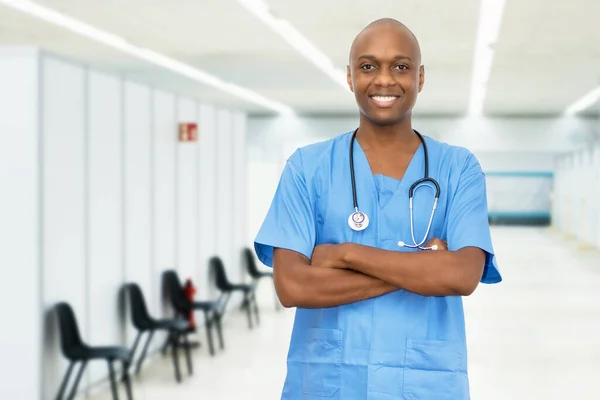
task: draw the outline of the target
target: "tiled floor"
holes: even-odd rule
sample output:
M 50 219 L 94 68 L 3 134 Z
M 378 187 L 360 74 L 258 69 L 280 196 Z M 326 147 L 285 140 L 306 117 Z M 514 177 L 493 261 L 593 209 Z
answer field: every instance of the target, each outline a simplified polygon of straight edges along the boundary
M 476 293 L 465 300 L 467 320 L 472 398 L 476 400 L 600 400 L 598 385 L 600 381 L 600 253 L 592 250 L 579 250 L 576 245 L 558 234 L 539 229 L 495 228 L 493 233 L 504 283 L 492 286 L 480 286 Z M 285 360 L 293 316 L 291 309 L 275 312 L 271 288 L 266 283 L 259 294 L 262 307 L 262 323 L 259 329 L 248 331 L 243 315 L 231 316 L 226 325 L 227 350 L 213 358 L 208 357 L 204 348 L 195 353 L 193 378 L 188 377 L 180 384 L 175 384 L 170 358 L 155 357 L 135 380 L 134 395 L 136 400 L 151 400 L 208 399 L 212 400 L 263 399 L 278 399 L 285 374 Z M 110 400 L 109 395 L 103 394 L 92 398 L 96 400 Z

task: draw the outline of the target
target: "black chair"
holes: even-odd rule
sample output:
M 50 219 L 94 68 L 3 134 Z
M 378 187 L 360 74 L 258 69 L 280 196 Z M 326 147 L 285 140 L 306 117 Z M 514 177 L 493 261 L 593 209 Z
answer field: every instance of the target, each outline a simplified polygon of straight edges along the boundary
M 269 271 L 260 271 L 258 268 L 253 251 L 249 248 L 245 248 L 243 251 L 243 255 L 246 266 L 246 270 L 254 282 L 258 283 L 261 279 L 266 278 L 271 279 L 274 285 L 273 272 Z M 274 292 L 275 298 L 275 308 L 277 311 L 280 310 L 281 305 L 278 297 L 276 292 Z
M 234 284 L 229 281 L 222 261 L 219 257 L 212 257 L 209 262 L 212 274 L 215 278 L 215 284 L 217 288 L 221 293 L 222 301 L 225 307 L 232 293 L 237 291 L 242 292 L 243 295 L 242 308 L 246 310 L 249 328 L 253 329 L 252 316 L 252 307 L 254 310 L 257 324 L 259 324 L 259 312 L 255 297 L 256 282 L 249 284 Z
M 224 342 L 222 332 L 222 310 L 218 302 L 214 301 L 202 301 L 190 302 L 185 296 L 184 289 L 176 271 L 172 270 L 167 270 L 163 275 L 163 280 L 170 303 L 177 315 L 181 317 L 185 317 L 191 312 L 199 310 L 203 312 L 209 350 L 211 356 L 215 354 L 212 335 L 212 327 L 216 327 L 219 339 L 220 348 L 224 350 Z
M 191 331 L 188 321 L 184 319 L 162 319 L 158 320 L 151 317 L 147 309 L 146 303 L 142 292 L 139 286 L 133 282 L 126 285 L 129 295 L 132 320 L 134 327 L 138 330 L 138 334 L 134 342 L 131 352 L 131 357 L 130 361 L 133 361 L 134 355 L 141 337 L 145 332 L 149 333 L 141 355 L 137 363 L 135 374 L 139 374 L 141 366 L 146 356 L 148 348 L 154 334 L 158 330 L 163 330 L 168 332 L 167 343 L 171 346 L 176 380 L 180 383 L 181 379 L 178 356 L 178 351 L 181 338 L 183 341 L 187 362 L 188 372 L 191 375 L 193 371 L 188 335 Z
M 123 365 L 123 380 L 125 384 L 128 399 L 132 400 L 131 384 L 128 370 L 129 366 L 130 354 L 128 349 L 120 346 L 104 347 L 91 347 L 84 343 L 81 338 L 76 318 L 70 305 L 64 302 L 59 302 L 54 308 L 57 314 L 61 340 L 61 348 L 64 355 L 70 362 L 68 369 L 59 389 L 56 399 L 62 400 L 71 374 L 76 363 L 80 362 L 82 363 L 71 391 L 67 399 L 73 399 L 76 393 L 80 380 L 88 362 L 95 359 L 105 359 L 108 363 L 109 375 L 112 391 L 113 399 L 118 400 L 118 395 L 114 369 L 113 364 L 114 361 L 121 361 Z

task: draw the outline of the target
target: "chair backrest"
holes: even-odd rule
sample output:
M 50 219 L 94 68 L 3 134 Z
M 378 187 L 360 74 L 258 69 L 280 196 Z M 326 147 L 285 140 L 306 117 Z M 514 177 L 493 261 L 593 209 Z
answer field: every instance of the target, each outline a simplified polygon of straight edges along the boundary
M 244 248 L 243 252 L 243 256 L 246 264 L 247 270 L 247 271 L 251 277 L 256 279 L 260 277 L 260 272 L 255 261 L 254 255 L 253 251 L 249 248 Z
M 227 277 L 223 262 L 218 256 L 213 256 L 209 261 L 210 268 L 213 276 L 215 279 L 215 284 L 217 288 L 221 291 L 230 291 L 232 286 Z
M 143 330 L 148 329 L 150 324 L 151 320 L 143 294 L 140 287 L 135 283 L 129 283 L 127 287 L 129 294 L 130 303 L 131 307 L 132 321 L 135 328 L 139 330 Z
M 183 287 L 176 271 L 172 270 L 164 271 L 163 278 L 164 282 L 167 293 L 172 306 L 175 310 L 179 312 L 186 311 L 189 306 L 189 301 L 186 299 Z
M 65 357 L 70 359 L 74 358 L 76 350 L 85 346 L 81 338 L 76 318 L 71 306 L 65 302 L 60 302 L 55 305 L 54 308 L 57 315 L 60 333 L 60 337 L 61 349 Z

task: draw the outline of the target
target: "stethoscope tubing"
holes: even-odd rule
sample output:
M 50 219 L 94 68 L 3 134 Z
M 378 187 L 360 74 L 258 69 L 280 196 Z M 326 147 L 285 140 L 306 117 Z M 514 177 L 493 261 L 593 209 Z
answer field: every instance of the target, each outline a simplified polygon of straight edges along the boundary
M 400 242 L 402 247 L 415 248 L 419 248 L 425 250 L 432 249 L 425 247 L 421 247 L 429 235 L 431 228 L 433 217 L 434 216 L 440 194 L 440 187 L 437 181 L 429 176 L 429 162 L 427 145 L 422 135 L 417 131 L 412 129 L 419 138 L 423 146 L 424 156 L 424 176 L 412 184 L 409 189 L 409 198 L 410 220 L 411 234 L 414 245 L 410 245 Z M 430 182 L 435 186 L 434 202 L 427 229 L 423 239 L 418 244 L 414 236 L 413 211 L 413 201 L 414 193 L 420 184 L 426 182 Z M 357 128 L 353 133 L 350 144 L 350 156 L 349 154 L 353 202 L 355 213 L 359 213 L 359 207 L 357 197 L 354 163 L 354 144 L 358 130 Z

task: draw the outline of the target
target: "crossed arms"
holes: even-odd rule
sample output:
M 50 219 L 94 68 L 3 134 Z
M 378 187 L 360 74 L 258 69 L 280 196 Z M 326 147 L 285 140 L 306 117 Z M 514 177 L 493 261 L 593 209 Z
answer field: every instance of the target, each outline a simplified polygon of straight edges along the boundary
M 474 247 L 468 247 L 455 251 L 448 251 L 444 242 L 433 238 L 428 244 L 437 244 L 441 250 L 413 252 L 394 252 L 352 243 L 316 246 L 310 259 L 299 253 L 279 248 L 275 249 L 273 263 L 275 287 L 280 300 L 285 307 L 322 308 L 339 306 L 383 295 L 400 289 L 427 296 L 467 296 L 474 292 L 483 274 L 485 259 L 485 251 Z

